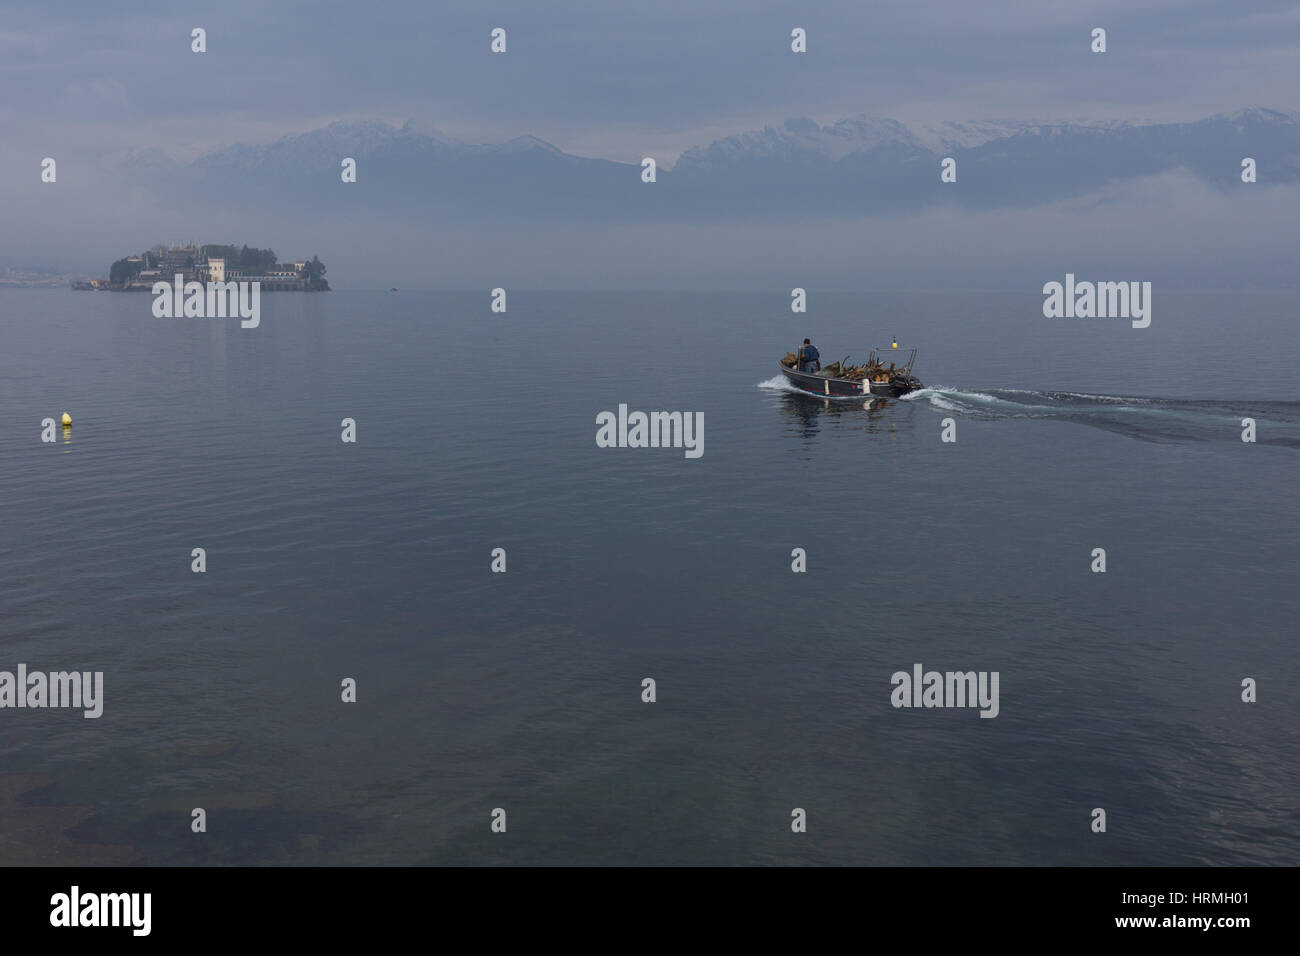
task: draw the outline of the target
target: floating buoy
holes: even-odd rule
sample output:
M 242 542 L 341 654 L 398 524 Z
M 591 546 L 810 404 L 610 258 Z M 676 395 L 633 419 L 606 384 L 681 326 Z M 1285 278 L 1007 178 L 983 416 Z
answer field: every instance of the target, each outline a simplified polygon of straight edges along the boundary
M 70 427 L 72 423 L 70 415 L 65 411 L 62 416 L 62 425 L 65 427 Z

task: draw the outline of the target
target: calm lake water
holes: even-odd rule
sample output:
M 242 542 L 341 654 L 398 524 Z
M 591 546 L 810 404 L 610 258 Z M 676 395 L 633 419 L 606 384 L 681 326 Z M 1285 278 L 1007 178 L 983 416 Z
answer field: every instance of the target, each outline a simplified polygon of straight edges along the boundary
M 510 293 L 508 313 L 492 314 L 483 293 L 266 294 L 257 330 L 232 320 L 154 319 L 149 296 L 24 289 L 0 293 L 0 669 L 104 671 L 106 701 L 98 721 L 69 710 L 0 710 L 0 831 L 12 862 L 57 847 L 49 862 L 96 862 L 107 845 L 147 864 L 1300 864 L 1299 527 L 1295 482 L 1300 461 L 1300 301 L 1286 294 L 1177 294 L 1156 289 L 1150 329 L 1115 320 L 1045 320 L 1040 294 L 811 295 L 808 315 L 792 315 L 786 295 Z M 926 393 L 871 408 L 791 394 L 780 385 L 775 363 L 808 334 L 828 361 L 890 341 L 917 346 Z M 1000 672 L 1000 711 L 892 708 L 890 675 L 918 662 L 928 669 Z M 705 451 L 597 448 L 595 416 L 618 407 L 704 412 Z M 69 438 L 42 444 L 40 420 L 70 412 Z M 1241 442 L 1242 417 L 1257 419 L 1258 443 Z M 190 833 L 192 808 L 206 809 L 208 833 Z M 342 418 L 357 420 L 357 444 L 340 442 Z M 790 572 L 794 547 L 807 549 L 808 573 Z M 794 807 L 808 811 L 807 834 L 790 832 Z M 190 572 L 194 547 L 207 549 L 207 573 Z M 507 549 L 508 573 L 490 573 L 496 547 Z M 340 702 L 340 682 L 356 679 L 357 703 Z M 496 807 L 507 810 L 507 834 L 489 831 Z M 644 677 L 657 681 L 657 703 L 640 701 Z M 1258 703 L 1241 702 L 1246 677 L 1258 681 Z M 1095 807 L 1107 811 L 1107 833 L 1090 832 Z M 1107 573 L 1089 570 L 1097 547 L 1107 551 Z M 957 442 L 940 441 L 943 419 L 955 420 Z

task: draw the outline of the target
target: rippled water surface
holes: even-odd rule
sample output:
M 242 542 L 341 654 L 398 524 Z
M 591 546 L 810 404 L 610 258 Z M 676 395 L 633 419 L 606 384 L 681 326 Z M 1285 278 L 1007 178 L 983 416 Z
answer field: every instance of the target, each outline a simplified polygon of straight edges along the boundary
M 0 294 L 0 669 L 103 670 L 107 702 L 99 721 L 60 710 L 0 710 L 0 839 L 20 861 L 55 845 L 66 862 L 128 857 L 152 864 L 543 863 L 1300 864 L 1297 468 L 1300 464 L 1298 301 L 1292 294 L 1155 294 L 1152 325 L 1042 318 L 1040 297 L 985 293 L 811 296 L 808 315 L 792 315 L 784 296 L 510 293 L 508 314 L 491 314 L 485 293 L 267 294 L 257 330 L 230 320 L 155 320 L 148 296 L 11 289 Z M 791 393 L 776 373 L 777 359 L 809 334 L 829 361 L 898 339 L 921 350 L 915 373 L 930 387 L 900 402 L 828 401 Z M 1001 713 L 890 707 L 890 675 L 920 662 L 926 669 L 999 671 Z M 619 407 L 704 412 L 705 455 L 692 461 L 676 449 L 598 449 L 594 416 Z M 42 444 L 40 421 L 69 411 L 75 425 L 54 444 Z M 808 833 L 790 833 L 791 808 L 808 810 Z M 190 834 L 192 808 L 208 810 L 208 833 Z M 1108 833 L 1089 832 L 1092 808 L 1107 809 Z M 494 807 L 508 810 L 508 833 L 489 832 Z M 207 573 L 190 573 L 192 548 L 207 549 Z M 508 573 L 488 571 L 495 547 L 507 549 Z M 807 549 L 808 573 L 790 573 L 794 547 Z M 340 442 L 342 418 L 357 420 L 357 444 Z M 1258 680 L 1258 704 L 1240 702 L 1245 677 Z M 343 678 L 357 680 L 357 703 L 339 701 Z M 658 702 L 641 703 L 642 678 L 656 679 Z M 1089 571 L 1096 547 L 1107 550 L 1107 573 Z M 1240 441 L 1244 417 L 1256 420 L 1257 443 Z M 958 441 L 939 440 L 949 417 Z

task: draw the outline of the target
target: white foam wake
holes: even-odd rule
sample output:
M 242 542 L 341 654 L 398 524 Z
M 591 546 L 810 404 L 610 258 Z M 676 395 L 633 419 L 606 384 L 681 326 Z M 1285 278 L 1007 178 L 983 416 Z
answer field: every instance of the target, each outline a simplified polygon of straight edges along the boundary
M 777 375 L 756 385 L 759 388 L 781 391 L 798 392 L 799 390 L 789 383 L 789 382 L 783 375 Z
M 814 393 L 795 387 L 784 376 L 779 375 L 759 383 L 756 387 L 775 391 L 786 392 L 827 400 L 841 402 L 864 401 L 864 395 L 847 395 L 837 394 L 823 395 L 819 393 Z

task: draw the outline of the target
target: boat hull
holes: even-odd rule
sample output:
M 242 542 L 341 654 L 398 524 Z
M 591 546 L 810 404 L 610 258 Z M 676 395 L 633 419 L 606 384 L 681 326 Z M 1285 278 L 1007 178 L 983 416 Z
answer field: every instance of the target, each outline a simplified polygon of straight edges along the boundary
M 779 363 L 780 371 L 791 384 L 805 393 L 825 397 L 898 397 L 923 387 L 919 382 L 912 378 L 893 380 L 889 382 L 870 382 L 828 377 L 796 370 Z

